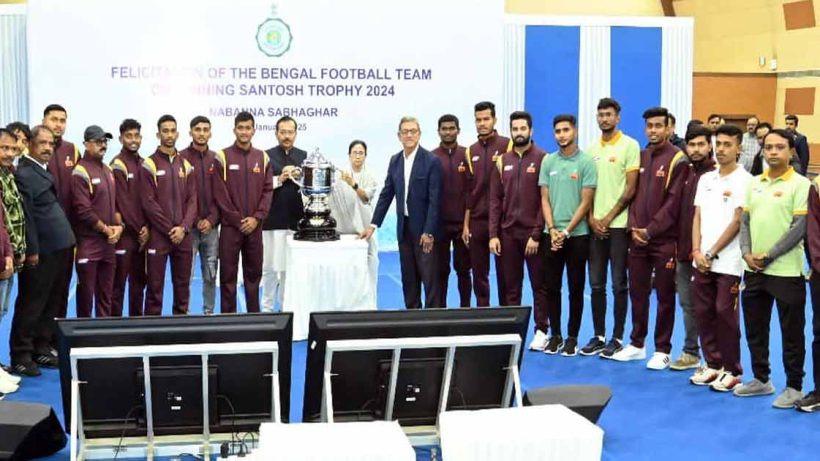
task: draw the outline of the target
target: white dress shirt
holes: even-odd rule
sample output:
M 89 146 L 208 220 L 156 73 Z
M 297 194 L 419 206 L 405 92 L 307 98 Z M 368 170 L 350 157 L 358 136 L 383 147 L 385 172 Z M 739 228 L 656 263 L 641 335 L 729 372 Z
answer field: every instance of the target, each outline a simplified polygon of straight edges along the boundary
M 404 152 L 402 152 L 404 163 L 404 213 L 405 217 L 409 217 L 408 202 L 409 190 L 409 186 L 413 167 L 416 157 L 416 155 L 419 147 L 418 144 L 410 155 L 404 155 Z

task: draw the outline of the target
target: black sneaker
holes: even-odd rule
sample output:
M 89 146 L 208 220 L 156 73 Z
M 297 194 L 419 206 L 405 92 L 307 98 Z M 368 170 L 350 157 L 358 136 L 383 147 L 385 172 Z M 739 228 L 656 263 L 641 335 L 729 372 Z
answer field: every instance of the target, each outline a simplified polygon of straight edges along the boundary
M 622 350 L 623 346 L 620 340 L 613 337 L 610 341 L 604 348 L 600 354 L 600 358 L 611 359 L 614 354 Z
M 563 347 L 561 351 L 561 355 L 567 357 L 572 357 L 577 355 L 577 339 L 573 337 L 569 337 L 564 343 Z
M 600 339 L 596 335 L 589 340 L 587 345 L 583 347 L 580 351 L 581 355 L 587 356 L 596 355 L 600 353 L 604 350 L 606 345 L 605 342 Z
M 56 368 L 59 366 L 59 362 L 57 358 L 49 353 L 47 354 L 36 354 L 32 356 L 33 360 L 38 366 L 46 368 Z
M 553 355 L 558 353 L 558 352 L 562 347 L 564 342 L 561 336 L 552 336 L 549 340 L 548 344 L 544 350 L 544 353 Z
M 816 390 L 811 392 L 803 398 L 796 402 L 795 406 L 799 411 L 806 412 L 814 412 L 820 410 L 820 393 Z
M 14 373 L 25 376 L 34 377 L 40 376 L 41 372 L 38 366 L 33 362 L 26 363 L 17 363 L 12 366 Z

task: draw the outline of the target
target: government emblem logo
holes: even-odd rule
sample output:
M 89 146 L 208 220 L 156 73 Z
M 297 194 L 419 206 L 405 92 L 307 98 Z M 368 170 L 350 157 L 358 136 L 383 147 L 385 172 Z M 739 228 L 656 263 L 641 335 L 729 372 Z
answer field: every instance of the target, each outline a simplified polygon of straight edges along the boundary
M 258 26 L 256 35 L 256 39 L 259 50 L 269 57 L 279 57 L 286 53 L 290 48 L 292 40 L 292 33 L 289 25 L 277 16 L 276 6 L 273 5 L 271 17 L 267 19 Z

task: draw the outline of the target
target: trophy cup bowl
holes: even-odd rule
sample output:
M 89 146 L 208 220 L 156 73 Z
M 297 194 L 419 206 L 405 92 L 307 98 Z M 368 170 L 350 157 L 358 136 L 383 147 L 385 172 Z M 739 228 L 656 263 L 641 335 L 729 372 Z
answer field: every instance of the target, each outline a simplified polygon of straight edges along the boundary
M 335 184 L 336 169 L 317 149 L 308 156 L 301 166 L 292 170 L 291 176 L 300 186 L 302 194 L 309 200 L 304 209 L 305 216 L 297 223 L 297 230 L 294 236 L 295 240 L 311 241 L 318 242 L 339 240 L 339 235 L 336 231 L 336 221 L 331 215 L 327 200 Z

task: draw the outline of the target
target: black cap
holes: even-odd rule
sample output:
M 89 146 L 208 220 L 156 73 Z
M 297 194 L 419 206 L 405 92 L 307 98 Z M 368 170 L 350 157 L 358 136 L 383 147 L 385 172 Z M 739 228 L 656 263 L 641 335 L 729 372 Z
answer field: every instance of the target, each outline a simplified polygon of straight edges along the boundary
M 96 125 L 91 125 L 85 129 L 84 136 L 84 141 L 89 141 L 105 139 L 114 139 L 111 133 L 106 132 L 100 127 Z

